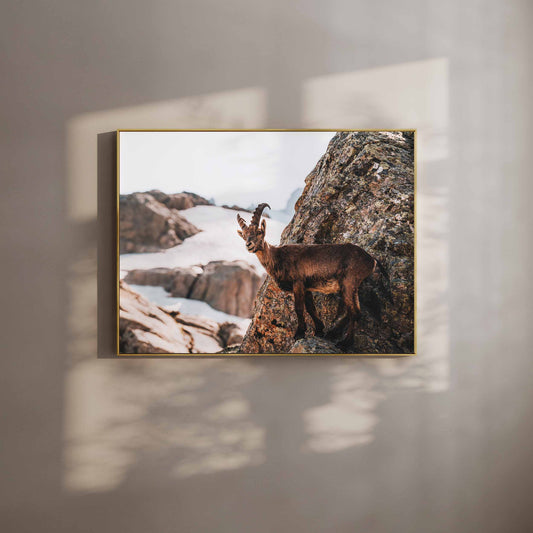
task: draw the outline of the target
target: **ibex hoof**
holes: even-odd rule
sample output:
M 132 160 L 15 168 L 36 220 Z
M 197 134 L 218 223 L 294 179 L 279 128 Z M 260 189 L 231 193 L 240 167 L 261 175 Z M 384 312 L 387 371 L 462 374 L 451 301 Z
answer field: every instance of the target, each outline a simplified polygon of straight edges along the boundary
M 305 330 L 297 330 L 294 336 L 295 341 L 296 340 L 301 339 L 305 337 Z
M 347 351 L 353 348 L 353 339 L 352 339 L 348 336 L 340 342 L 337 346 L 342 350 L 346 352 Z

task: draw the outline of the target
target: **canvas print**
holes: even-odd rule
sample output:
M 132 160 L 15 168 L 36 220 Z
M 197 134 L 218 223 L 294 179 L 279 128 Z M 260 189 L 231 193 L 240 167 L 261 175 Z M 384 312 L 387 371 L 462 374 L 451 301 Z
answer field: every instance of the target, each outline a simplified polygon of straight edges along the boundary
M 415 206 L 415 130 L 361 131 L 268 131 L 118 131 L 118 270 L 117 274 L 118 322 L 118 355 L 295 355 L 300 354 L 415 355 Z

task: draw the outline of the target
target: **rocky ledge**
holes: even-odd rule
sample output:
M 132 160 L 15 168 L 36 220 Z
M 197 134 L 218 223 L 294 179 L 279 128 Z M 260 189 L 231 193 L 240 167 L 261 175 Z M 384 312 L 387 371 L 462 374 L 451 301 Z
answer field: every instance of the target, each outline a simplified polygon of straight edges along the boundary
M 294 217 L 282 234 L 281 244 L 298 243 L 354 243 L 382 262 L 390 276 L 393 304 L 388 297 L 388 287 L 381 275 L 375 274 L 363 282 L 359 291 L 362 315 L 357 324 L 352 346 L 348 348 L 347 353 L 388 354 L 414 352 L 414 136 L 412 132 L 338 132 L 331 141 L 326 152 L 305 180 L 306 186 L 296 204 Z M 310 349 L 305 342 L 294 343 L 293 337 L 296 327 L 293 296 L 280 291 L 271 279 L 267 278 L 256 298 L 253 317 L 240 349 L 240 353 L 287 353 L 294 349 Z M 328 330 L 334 325 L 337 318 L 339 299 L 338 295 L 314 295 L 315 305 Z M 331 338 L 335 345 L 342 341 L 342 331 Z M 308 324 L 307 336 L 313 336 L 311 319 L 307 316 Z
M 133 290 L 124 281 L 120 281 L 120 316 L 119 320 L 120 354 L 180 354 L 217 353 L 224 349 L 230 350 L 241 342 L 244 331 L 237 324 L 229 323 L 219 324 L 212 320 L 184 315 L 178 312 L 169 312 L 147 300 Z
M 251 317 L 253 302 L 258 290 L 265 278 L 264 274 L 259 274 L 254 267 L 243 261 L 213 261 L 204 266 L 196 266 L 170 269 L 166 268 L 159 268 L 143 270 L 131 270 L 124 279 L 129 284 L 161 286 L 173 296 L 194 299 L 204 301 L 216 309 L 232 315 L 247 318 Z

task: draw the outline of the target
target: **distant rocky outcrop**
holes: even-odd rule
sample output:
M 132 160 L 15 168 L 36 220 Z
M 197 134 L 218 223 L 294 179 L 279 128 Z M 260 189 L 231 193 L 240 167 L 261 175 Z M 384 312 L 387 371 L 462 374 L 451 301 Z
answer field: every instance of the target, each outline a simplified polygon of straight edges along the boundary
M 197 194 L 190 192 L 184 192 L 172 194 L 167 194 L 157 190 L 152 190 L 147 192 L 157 200 L 165 205 L 170 209 L 185 210 L 197 206 L 210 205 L 214 205 L 212 202 Z
M 382 276 L 375 274 L 363 282 L 359 292 L 362 311 L 362 316 L 357 324 L 353 344 L 347 352 L 373 354 L 414 353 L 414 136 L 412 132 L 340 132 L 333 137 L 326 152 L 305 180 L 306 186 L 295 207 L 294 217 L 282 234 L 281 244 L 296 243 L 351 243 L 356 244 L 381 261 L 390 275 L 393 304 L 388 298 L 387 286 Z M 271 279 L 267 278 L 256 298 L 253 318 L 240 349 L 240 353 L 287 353 L 293 350 L 315 350 L 308 340 L 294 342 L 293 337 L 296 327 L 293 296 L 280 291 Z M 337 318 L 339 299 L 338 295 L 314 295 L 315 305 L 328 330 Z M 343 338 L 340 331 L 332 340 L 336 345 Z M 308 336 L 313 334 L 312 324 L 308 316 Z
M 149 252 L 155 252 L 170 248 L 182 243 L 184 239 L 197 234 L 200 230 L 180 214 L 177 209 L 168 206 L 152 195 L 158 191 L 152 191 L 152 193 L 136 193 L 120 196 L 120 253 Z
M 163 288 L 168 292 L 171 292 L 173 284 L 178 272 L 182 273 L 188 269 L 182 268 L 173 269 L 162 267 L 157 268 L 147 269 L 137 269 L 129 271 L 124 278 L 125 282 L 132 285 L 136 285 L 159 286 Z M 193 279 L 196 278 L 194 274 Z
M 119 345 L 121 354 L 176 354 L 217 353 L 224 349 L 231 350 L 231 346 L 240 343 L 243 333 L 242 328 L 236 324 L 226 323 L 220 325 L 212 320 L 184 315 L 178 312 L 168 312 L 144 298 L 129 287 L 124 281 L 120 281 Z
M 125 277 L 126 283 L 141 285 L 152 285 L 161 286 L 173 296 L 194 299 L 204 301 L 214 308 L 232 315 L 247 318 L 251 316 L 253 303 L 258 290 L 265 278 L 265 274 L 259 274 L 254 267 L 243 261 L 213 261 L 204 266 L 185 267 L 172 269 L 162 268 L 143 270 L 131 270 Z
M 269 214 L 272 219 L 278 220 L 286 224 L 290 221 L 294 213 L 295 204 L 303 191 L 303 188 L 296 188 L 291 194 L 288 200 L 285 207 L 281 210 L 271 210 Z

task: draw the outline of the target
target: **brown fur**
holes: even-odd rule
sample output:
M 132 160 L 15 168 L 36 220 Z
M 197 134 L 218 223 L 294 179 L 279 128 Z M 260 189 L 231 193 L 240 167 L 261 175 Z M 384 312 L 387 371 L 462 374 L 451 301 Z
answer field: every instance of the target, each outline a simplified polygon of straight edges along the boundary
M 263 266 L 281 290 L 294 293 L 295 307 L 298 323 L 295 338 L 302 338 L 306 332 L 304 310 L 305 308 L 315 324 L 315 334 L 321 335 L 324 326 L 316 311 L 311 292 L 318 292 L 326 294 L 340 292 L 347 311 L 348 327 L 344 343 L 348 346 L 353 341 L 354 321 L 360 314 L 358 291 L 361 282 L 374 272 L 378 262 L 360 247 L 352 244 L 316 244 L 312 245 L 296 244 L 277 246 L 269 245 L 265 240 L 266 224 L 264 218 L 259 226 L 260 215 L 267 204 L 259 204 L 248 227 L 238 214 L 237 219 L 241 228 L 238 233 L 245 241 L 248 250 L 256 255 Z

